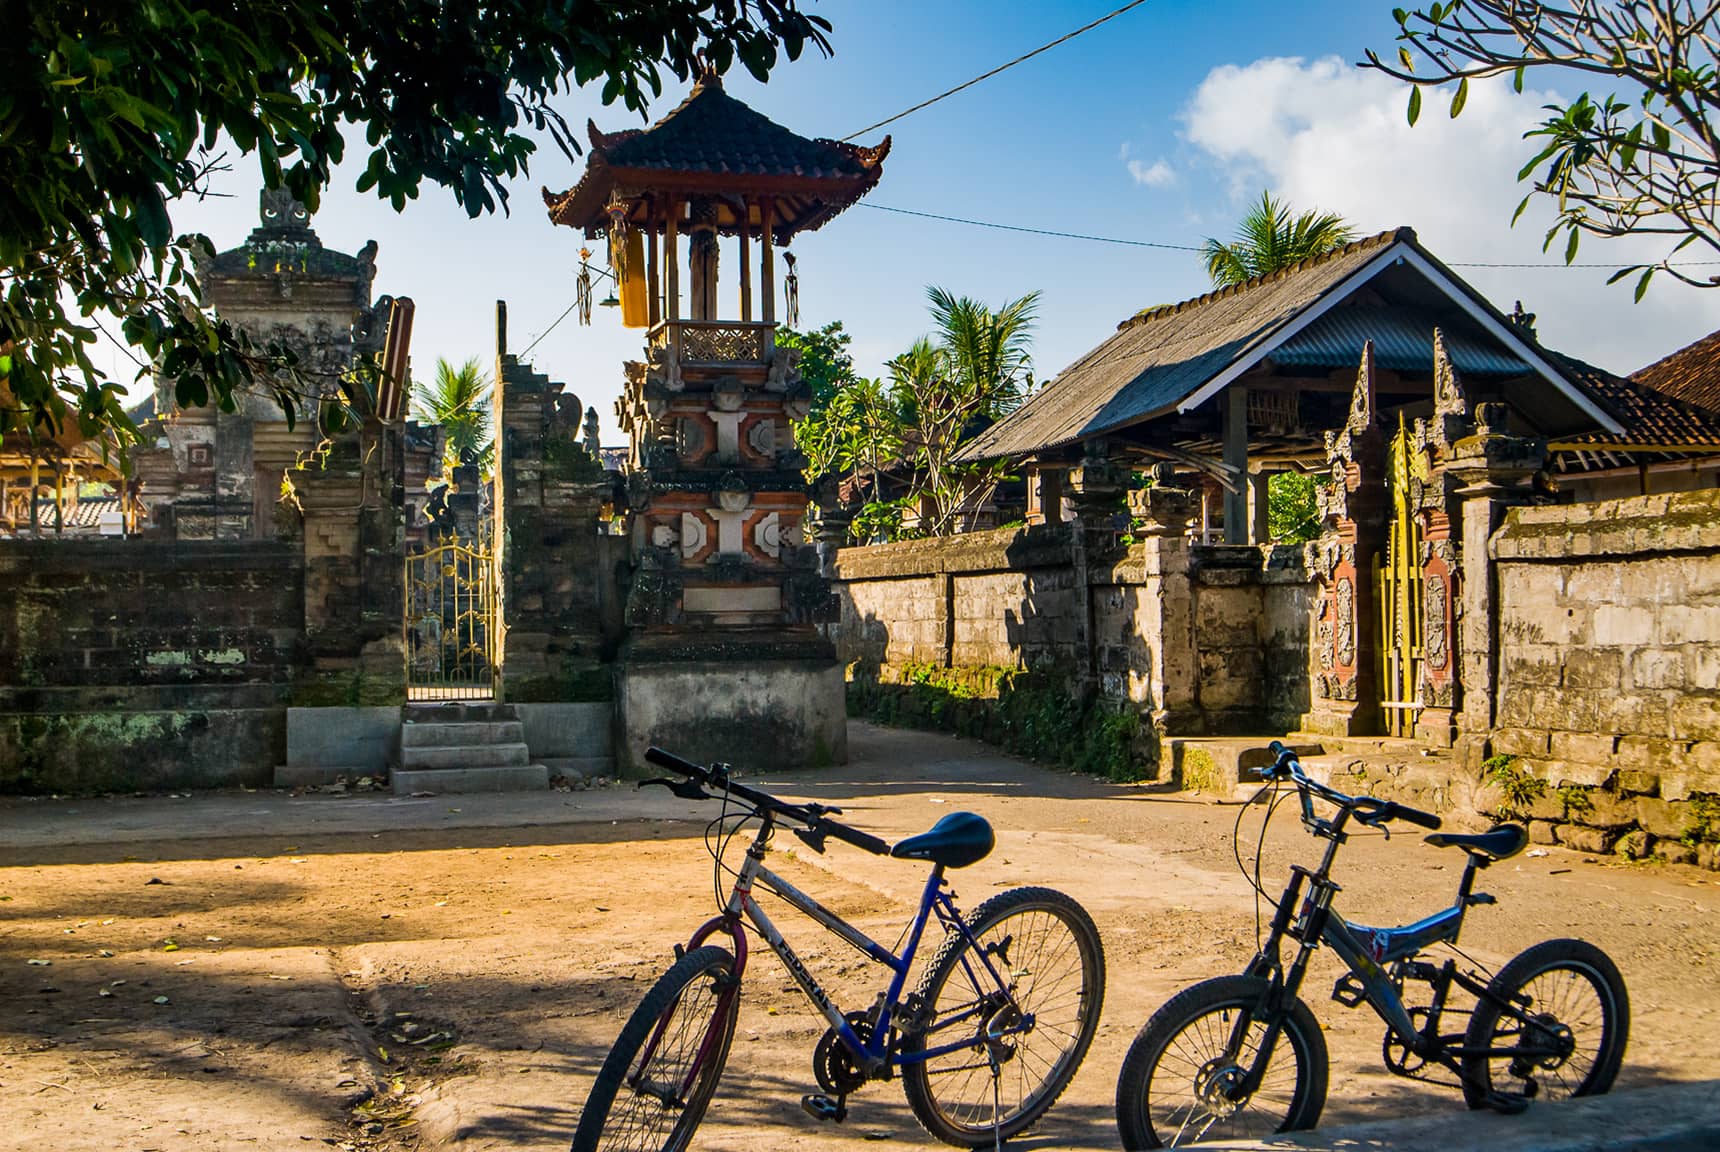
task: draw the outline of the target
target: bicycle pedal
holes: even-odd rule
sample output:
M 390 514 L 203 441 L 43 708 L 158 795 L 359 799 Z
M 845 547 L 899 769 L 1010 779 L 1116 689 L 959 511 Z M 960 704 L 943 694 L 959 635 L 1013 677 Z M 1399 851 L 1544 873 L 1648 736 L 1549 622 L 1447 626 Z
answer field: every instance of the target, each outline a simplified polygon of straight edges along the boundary
M 815 1119 L 828 1122 L 841 1123 L 847 1118 L 847 1111 L 844 1098 L 832 1099 L 829 1095 L 819 1094 L 808 1094 L 801 1097 L 801 1106 L 804 1111 Z
M 1366 997 L 1366 987 L 1352 974 L 1347 973 L 1335 982 L 1331 996 L 1332 999 L 1349 1008 L 1354 1008 L 1361 1004 Z

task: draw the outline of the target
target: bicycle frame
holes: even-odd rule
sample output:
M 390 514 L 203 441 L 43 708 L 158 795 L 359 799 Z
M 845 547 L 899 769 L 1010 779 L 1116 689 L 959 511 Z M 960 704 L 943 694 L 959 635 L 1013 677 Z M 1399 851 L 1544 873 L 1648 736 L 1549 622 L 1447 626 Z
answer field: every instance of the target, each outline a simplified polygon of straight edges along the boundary
M 721 914 L 702 925 L 688 943 L 689 950 L 720 934 L 731 938 L 736 964 L 731 978 L 737 987 L 749 955 L 742 918 L 753 926 L 867 1073 L 876 1076 L 900 1065 L 918 1063 L 970 1047 L 973 1040 L 925 1047 L 909 1052 L 893 1051 L 889 1041 L 892 1023 L 900 1010 L 902 991 L 926 927 L 932 918 L 964 936 L 998 993 L 1007 994 L 1008 986 L 957 910 L 952 893 L 944 886 L 943 865 L 935 865 L 927 880 L 901 956 L 895 954 L 764 866 L 766 846 L 775 826 L 772 815 L 766 812 Z M 891 973 L 890 985 L 879 1002 L 870 1038 L 862 1041 L 843 1011 L 821 987 L 756 901 L 752 892 L 757 883 Z M 983 999 L 969 1010 L 931 1024 L 929 1031 L 938 1031 L 979 1015 L 984 1007 Z M 1035 1019 L 1026 1013 L 1016 1024 L 986 1034 L 992 1040 L 1031 1030 Z M 968 976 L 978 992 L 980 980 L 969 965 Z

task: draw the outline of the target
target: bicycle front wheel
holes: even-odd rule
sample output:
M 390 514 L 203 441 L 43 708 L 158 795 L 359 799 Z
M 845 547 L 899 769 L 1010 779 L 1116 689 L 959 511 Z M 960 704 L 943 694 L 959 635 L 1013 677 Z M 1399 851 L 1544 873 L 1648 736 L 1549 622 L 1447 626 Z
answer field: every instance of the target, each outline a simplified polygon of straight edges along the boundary
M 1072 898 L 1050 889 L 1024 888 L 1001 893 L 978 906 L 968 921 L 978 952 L 960 932 L 950 934 L 929 965 L 917 994 L 927 1014 L 926 1025 L 902 1044 L 904 1092 L 918 1120 L 931 1136 L 951 1145 L 974 1148 L 991 1145 L 995 1134 L 1007 1140 L 1028 1128 L 1055 1102 L 1077 1070 L 1094 1037 L 1103 1001 L 1105 976 L 1101 938 L 1087 913 Z M 920 1060 L 919 1053 L 950 1046 L 951 1052 Z
M 1236 1098 L 1235 1088 L 1251 1069 L 1268 1026 L 1255 1015 L 1265 1002 L 1270 985 L 1262 978 L 1238 975 L 1215 978 L 1187 988 L 1161 1007 L 1141 1030 L 1127 1054 L 1118 1079 L 1116 1110 L 1123 1145 L 1130 1150 L 1183 1146 L 1206 1138 L 1261 1139 L 1273 1133 L 1312 1127 L 1318 1119 L 1327 1091 L 1328 1055 L 1319 1025 L 1305 1004 L 1293 997 L 1259 1085 L 1253 1092 Z M 1237 1043 L 1237 1026 L 1246 1020 Z
M 1615 964 L 1599 949 L 1581 940 L 1557 939 L 1534 945 L 1506 964 L 1488 985 L 1488 993 L 1474 1011 L 1464 1041 L 1463 1092 L 1470 1108 L 1495 1107 L 1512 1112 L 1530 1099 L 1553 1100 L 1607 1092 L 1619 1071 L 1628 1036 L 1629 1010 L 1627 991 Z
M 721 947 L 703 946 L 687 952 L 661 977 L 634 1011 L 601 1068 L 589 1094 L 572 1143 L 572 1152 L 678 1152 L 686 1147 L 706 1111 L 725 1063 L 738 1016 L 739 990 L 733 974 L 733 956 Z

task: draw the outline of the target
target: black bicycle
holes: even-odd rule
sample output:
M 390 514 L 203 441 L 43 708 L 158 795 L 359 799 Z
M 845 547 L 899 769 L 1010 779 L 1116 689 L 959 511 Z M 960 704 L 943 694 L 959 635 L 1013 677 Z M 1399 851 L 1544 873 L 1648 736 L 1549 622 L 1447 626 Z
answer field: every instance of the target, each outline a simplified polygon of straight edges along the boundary
M 1043 888 L 1019 888 L 992 895 L 965 918 L 957 908 L 945 872 L 977 863 L 995 846 L 990 824 L 974 813 L 950 813 L 926 832 L 892 844 L 832 819 L 841 809 L 814 803 L 792 804 L 734 781 L 727 765 L 700 766 L 653 747 L 645 759 L 683 776 L 652 781 L 687 799 L 722 799 L 724 807 L 706 840 L 715 861 L 720 913 L 700 927 L 632 1014 L 595 1079 L 572 1143 L 573 1152 L 679 1152 L 687 1146 L 710 1104 L 728 1056 L 749 954 L 747 926 L 763 940 L 830 1024 L 813 1053 L 814 1076 L 823 1092 L 802 1097 L 802 1108 L 818 1119 L 840 1122 L 848 1116 L 847 1097 L 871 1081 L 899 1077 L 916 1118 L 936 1139 L 961 1147 L 997 1146 L 1036 1123 L 1066 1088 L 1095 1036 L 1105 988 L 1101 939 L 1088 914 L 1067 895 Z M 787 825 L 811 850 L 822 853 L 831 837 L 868 852 L 932 865 L 899 954 L 873 940 L 765 866 L 766 848 L 779 822 Z M 889 972 L 888 985 L 865 1010 L 844 1011 L 820 985 L 757 903 L 759 889 L 774 895 Z M 912 993 L 905 986 L 926 928 L 936 921 L 944 935 Z M 737 871 L 723 865 L 723 850 L 742 825 L 754 819 L 757 831 Z M 720 896 L 724 871 L 733 879 L 726 900 Z
M 1306 776 L 1294 751 L 1275 741 L 1260 797 L 1270 790 L 1260 841 L 1287 781 L 1299 797 L 1303 824 L 1328 845 L 1317 869 L 1294 866 L 1261 949 L 1243 974 L 1213 978 L 1182 991 L 1154 1014 L 1133 1042 L 1118 1079 L 1116 1111 L 1124 1145 L 1130 1150 L 1185 1145 L 1210 1137 L 1250 1139 L 1316 1125 L 1328 1085 L 1328 1056 L 1319 1024 L 1298 995 L 1311 955 L 1321 942 L 1334 949 L 1350 970 L 1337 981 L 1331 997 L 1349 1008 L 1366 1001 L 1385 1023 L 1384 1062 L 1394 1074 L 1417 1078 L 1439 1067 L 1455 1075 L 1469 1106 L 1517 1113 L 1534 1100 L 1598 1094 L 1609 1090 L 1620 1068 L 1628 1033 L 1628 996 L 1618 969 L 1601 950 L 1579 939 L 1555 939 L 1536 944 L 1510 961 L 1489 980 L 1448 958 L 1436 965 L 1419 954 L 1437 944 L 1455 945 L 1468 907 L 1496 902 L 1473 888 L 1476 872 L 1522 851 L 1528 840 L 1524 827 L 1506 823 L 1477 835 L 1434 834 L 1427 843 L 1464 850 L 1468 858 L 1453 906 L 1410 925 L 1390 928 L 1365 927 L 1334 914 L 1331 868 L 1350 821 L 1383 831 L 1396 820 L 1437 831 L 1440 817 L 1389 801 L 1345 795 Z M 1404 990 L 1412 983 L 1429 988 L 1427 1004 L 1409 1007 Z M 1448 1001 L 1454 986 L 1476 998 L 1473 1008 L 1457 1008 Z M 1280 961 L 1281 944 L 1287 936 L 1299 945 L 1288 968 Z M 1469 1017 L 1462 1031 L 1441 1031 L 1452 1015 Z M 1330 820 L 1315 813 L 1316 798 L 1338 809 Z

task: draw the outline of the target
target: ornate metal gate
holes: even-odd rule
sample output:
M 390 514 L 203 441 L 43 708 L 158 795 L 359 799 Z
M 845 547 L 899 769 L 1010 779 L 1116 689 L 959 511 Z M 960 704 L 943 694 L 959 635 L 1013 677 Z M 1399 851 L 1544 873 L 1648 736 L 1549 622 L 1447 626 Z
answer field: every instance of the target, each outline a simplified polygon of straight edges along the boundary
M 495 638 L 498 625 L 494 556 L 487 545 L 450 537 L 447 542 L 405 560 L 405 616 L 403 626 L 409 700 L 459 700 L 492 699 L 496 696 Z
M 1422 533 L 1411 486 L 1420 456 L 1414 441 L 1400 414 L 1399 428 L 1388 449 L 1388 471 L 1391 517 L 1386 551 L 1376 564 L 1377 601 L 1379 614 L 1379 680 L 1383 730 L 1387 736 L 1413 737 L 1418 713 L 1424 705 L 1419 691 L 1424 650 L 1424 617 L 1421 578 Z

